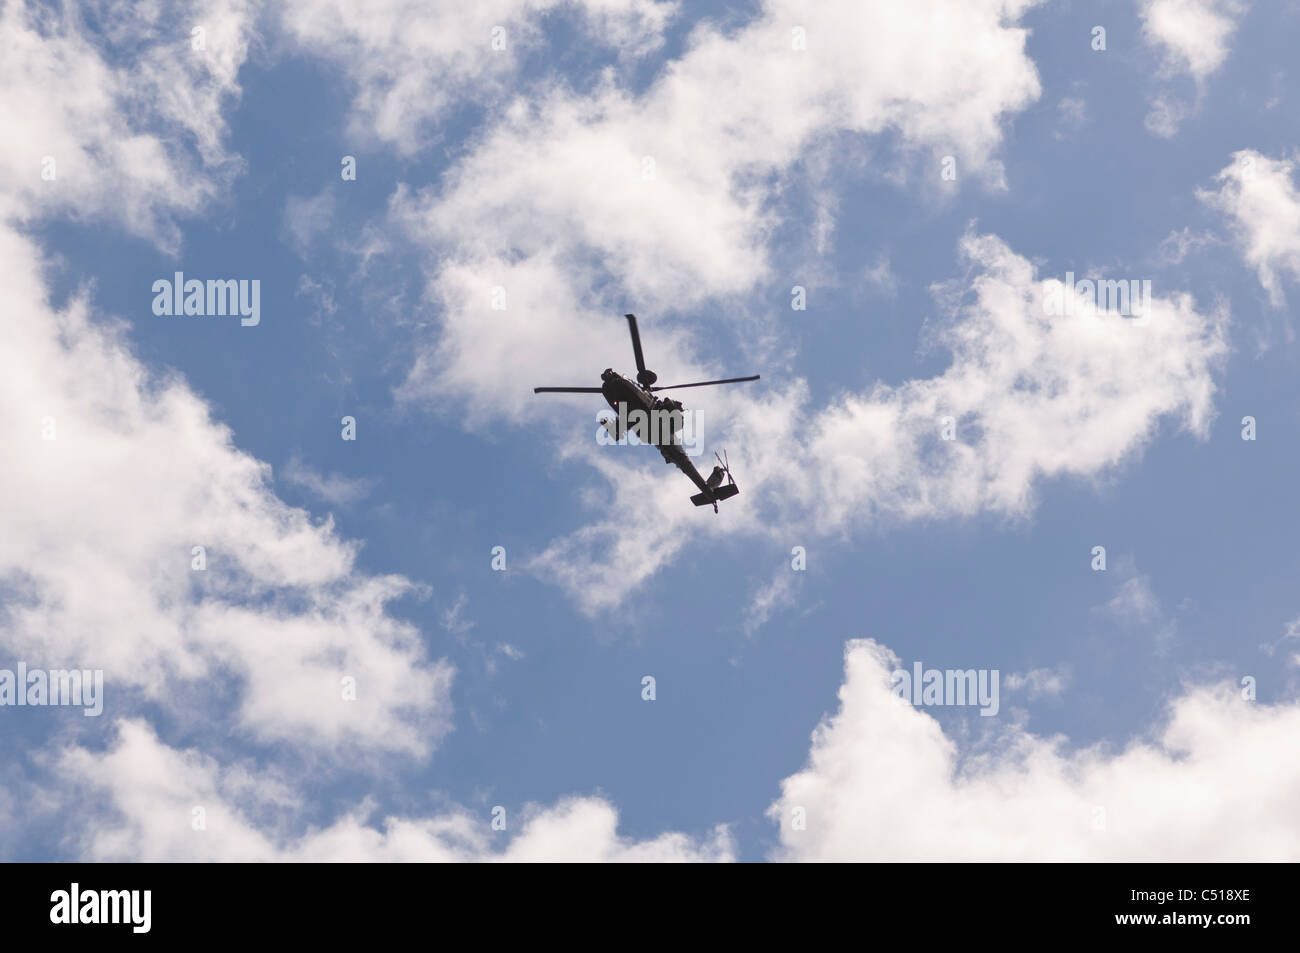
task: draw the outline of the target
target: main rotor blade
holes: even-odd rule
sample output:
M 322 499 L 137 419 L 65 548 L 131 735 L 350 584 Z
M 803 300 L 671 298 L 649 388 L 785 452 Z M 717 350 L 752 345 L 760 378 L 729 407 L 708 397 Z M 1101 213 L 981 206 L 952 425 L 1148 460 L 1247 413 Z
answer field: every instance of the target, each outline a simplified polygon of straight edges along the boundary
M 636 365 L 639 373 L 644 373 L 646 369 L 637 325 L 635 315 L 629 313 L 625 315 L 628 321 L 632 340 Z
M 705 386 L 752 381 L 760 379 L 760 375 L 754 375 L 752 376 L 676 385 L 659 386 L 651 387 L 651 391 L 661 391 L 671 389 Z
M 598 387 L 534 387 L 534 393 L 602 393 L 602 388 Z

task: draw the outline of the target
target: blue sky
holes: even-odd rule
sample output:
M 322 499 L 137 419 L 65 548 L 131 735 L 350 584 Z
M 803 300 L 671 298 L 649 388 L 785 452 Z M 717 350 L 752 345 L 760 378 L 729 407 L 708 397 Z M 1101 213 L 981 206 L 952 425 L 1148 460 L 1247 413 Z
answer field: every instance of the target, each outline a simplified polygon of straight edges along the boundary
M 7 656 L 34 666 L 105 669 L 106 713 L 6 708 L 5 854 L 12 859 L 133 859 L 553 857 L 1186 859 L 1188 851 L 1250 859 L 1300 852 L 1293 768 L 1297 721 L 1294 564 L 1284 533 L 1295 521 L 1296 348 L 1290 310 L 1300 268 L 1291 5 L 1197 1 L 1169 31 L 1162 3 L 870 4 L 803 13 L 798 4 L 500 3 L 472 17 L 439 7 L 375 7 L 371 28 L 345 4 L 211 4 L 211 43 L 238 67 L 183 67 L 190 16 L 136 14 L 144 51 L 66 10 L 44 33 L 16 6 L 3 25 L 41 57 L 60 38 L 121 77 L 104 130 L 19 69 L 5 83 L 26 174 L 55 141 L 75 157 L 65 193 L 16 183 L 2 208 L 14 241 L 44 257 L 45 322 L 87 300 L 90 313 L 54 347 L 29 346 L 67 375 L 62 445 L 102 430 L 118 449 L 14 478 L 11 506 L 46 481 L 67 495 L 109 485 L 134 523 L 60 514 L 57 496 L 10 514 L 13 546 L 0 565 Z M 621 314 L 633 310 L 660 381 L 761 373 L 758 385 L 684 392 L 704 419 L 706 452 L 727 447 L 743 491 L 718 514 L 689 506 L 690 485 L 647 448 L 595 446 L 596 398 L 533 397 L 535 384 L 595 385 L 603 367 L 633 368 Z M 1064 274 L 1152 280 L 1159 332 L 1129 327 L 1088 354 L 1030 311 L 1008 323 L 1005 297 L 980 298 L 979 275 L 993 274 L 1027 301 Z M 1002 710 L 878 708 L 891 651 L 900 665 L 1001 672 Z M 151 284 L 180 270 L 190 277 L 260 279 L 262 322 L 153 315 Z M 331 682 L 359 666 L 384 696 L 360 717 L 293 694 L 297 667 Z M 389 576 L 404 579 L 383 607 L 312 644 L 312 609 L 354 622 L 353 594 Z M 900 410 L 898 440 L 835 426 L 854 401 Z M 657 155 L 664 191 L 651 198 L 632 176 L 608 188 L 610 156 Z M 93 331 L 117 321 L 130 364 L 85 373 L 71 339 L 116 354 Z M 981 393 L 953 411 L 969 456 L 940 460 L 938 402 Z M 106 147 L 132 134 L 157 139 L 170 162 L 144 171 Z M 809 66 L 753 57 L 807 21 Z M 226 437 L 169 410 L 159 380 L 192 393 Z M 38 420 L 50 396 L 32 383 L 4 416 Z M 1165 820 L 1146 816 L 1172 789 L 1202 812 Z M 770 137 L 746 84 L 779 88 Z M 187 539 L 209 547 L 208 578 L 189 579 Z M 508 49 L 486 64 L 484 28 L 506 22 Z M 160 90 L 188 83 L 197 91 L 179 116 Z M 131 217 L 142 206 L 176 227 L 177 241 Z M 48 95 L 48 128 L 12 105 Z M 372 629 L 411 636 L 392 651 L 357 636 Z M 167 82 L 132 90 L 141 63 L 155 64 Z M 270 466 L 264 483 L 234 474 L 248 457 Z M 1173 129 L 1151 119 L 1162 96 L 1181 113 Z M 188 817 L 201 804 L 212 820 L 207 841 Z M 485 307 L 496 284 L 510 295 L 506 312 Z M 790 810 L 808 805 L 810 830 L 790 826 Z M 143 604 L 119 609 L 111 593 L 130 590 Z M 357 440 L 339 439 L 344 415 L 356 417 Z M 1105 831 L 1078 811 L 1108 807 Z M 790 309 L 794 285 L 807 289 L 808 310 Z M 342 156 L 356 157 L 356 181 L 340 178 Z M 1016 813 L 1032 833 L 1013 845 Z M 302 648 L 278 649 L 303 625 Z

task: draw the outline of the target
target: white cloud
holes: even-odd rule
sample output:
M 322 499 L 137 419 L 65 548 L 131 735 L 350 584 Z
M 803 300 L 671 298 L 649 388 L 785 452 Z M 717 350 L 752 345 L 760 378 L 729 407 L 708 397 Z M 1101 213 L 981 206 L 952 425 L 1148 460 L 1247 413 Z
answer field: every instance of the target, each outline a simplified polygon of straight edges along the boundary
M 288 483 L 302 488 L 325 502 L 340 506 L 358 501 L 370 493 L 373 482 L 364 478 L 348 478 L 338 474 L 323 475 L 308 466 L 298 457 L 294 456 L 288 462 L 281 472 L 281 477 Z
M 462 590 L 457 597 L 453 605 L 442 613 L 441 624 L 447 631 L 462 641 L 469 635 L 476 623 L 464 617 L 464 611 L 468 603 L 468 598 Z
M 304 273 L 299 278 L 298 284 L 295 290 L 295 298 L 305 298 L 314 305 L 314 309 L 307 319 L 316 325 L 321 325 L 325 318 L 333 316 L 338 310 L 338 304 L 335 299 L 333 281 L 327 277 L 319 282 Z
M 1192 107 L 1166 94 L 1160 94 L 1153 98 L 1150 110 L 1144 120 L 1145 128 L 1153 134 L 1165 138 L 1172 138 L 1177 134 L 1180 124 L 1195 111 Z
M 1237 240 L 1238 248 L 1246 264 L 1254 268 L 1274 307 L 1283 307 L 1285 300 L 1282 285 L 1282 276 L 1300 280 L 1300 197 L 1292 178 L 1295 167 L 1294 159 L 1271 159 L 1253 150 L 1241 150 L 1233 154 L 1231 163 L 1219 172 L 1216 178 L 1220 184 L 1217 190 L 1198 190 L 1197 195 L 1202 201 L 1226 216 Z
M 1058 116 L 1058 130 L 1055 135 L 1058 139 L 1077 132 L 1082 125 L 1087 121 L 1087 107 L 1086 100 L 1081 96 L 1070 96 L 1061 98 L 1057 104 Z
M 869 286 L 873 287 L 881 294 L 890 298 L 896 297 L 898 293 L 898 280 L 892 269 L 888 254 L 882 254 L 867 269 L 864 276 Z
M 1168 73 L 1186 73 L 1200 82 L 1219 69 L 1228 56 L 1230 42 L 1248 6 L 1243 0 L 1143 0 L 1140 11 L 1144 39 L 1159 50 L 1163 57 L 1162 68 Z
M 480 0 L 471 3 L 382 0 L 359 4 L 345 0 L 293 0 L 280 9 L 286 31 L 307 54 L 325 57 L 346 72 L 355 88 L 350 133 L 363 144 L 375 136 L 406 156 L 416 152 L 432 140 L 437 123 L 455 108 L 470 102 L 489 102 L 507 93 L 507 81 L 517 80 L 523 58 L 545 42 L 537 21 L 550 12 L 569 10 L 579 14 L 587 40 L 614 47 L 628 56 L 639 56 L 656 48 L 677 4 L 640 0 Z
M 895 696 L 888 677 L 899 660 L 873 640 L 849 642 L 839 709 L 816 727 L 806 767 L 785 780 L 769 814 L 781 827 L 777 859 L 815 861 L 1294 861 L 1300 858 L 1300 761 L 1278 754 L 1292 750 L 1300 731 L 1300 705 L 1245 702 L 1231 685 L 1193 688 L 1170 703 L 1167 720 L 1146 740 L 1135 741 L 1116 753 L 1099 747 L 1070 751 L 1064 738 L 1043 738 L 1008 723 L 989 750 L 964 756 L 932 716 Z M 806 830 L 794 827 L 795 808 L 803 808 Z
M 243 685 L 238 722 L 262 738 L 291 738 L 323 746 L 366 745 L 423 752 L 445 731 L 451 668 L 427 660 L 416 629 L 386 613 L 385 604 L 412 588 L 405 578 L 369 575 L 356 567 L 356 545 L 337 538 L 331 523 L 313 524 L 307 512 L 287 506 L 271 492 L 268 467 L 235 448 L 229 430 L 212 419 L 208 408 L 179 378 L 154 376 L 131 354 L 119 326 L 93 316 L 83 296 L 56 312 L 48 304 L 35 248 L 8 228 L 0 228 L 0 304 L 7 345 L 0 353 L 0 442 L 16 451 L 0 472 L 0 496 L 24 503 L 6 510 L 0 535 L 0 580 L 16 591 L 0 616 L 7 648 L 30 659 L 76 660 L 78 667 L 103 668 L 115 694 L 132 687 L 176 710 L 202 701 L 208 680 L 232 676 Z M 343 702 L 339 682 L 349 675 L 361 685 L 356 702 Z M 194 546 L 206 547 L 206 571 L 192 570 Z
M 1194 232 L 1189 226 L 1179 230 L 1172 230 L 1161 243 L 1157 252 L 1158 259 L 1164 264 L 1180 264 L 1191 254 L 1203 248 L 1218 244 L 1222 241 L 1209 232 Z
M 817 508 L 823 525 L 892 511 L 900 516 L 969 515 L 984 509 L 1020 516 L 1032 508 L 1034 484 L 1043 477 L 1095 474 L 1113 466 L 1146 442 L 1161 417 L 1172 417 L 1193 432 L 1204 436 L 1212 411 L 1212 369 L 1225 353 L 1222 316 L 1202 316 L 1188 295 L 1153 296 L 1149 318 L 1140 322 L 1100 308 L 1081 296 L 1072 315 L 1050 315 L 1044 301 L 1064 286 L 1055 278 L 1038 279 L 1031 264 L 993 236 L 967 236 L 961 243 L 962 259 L 973 268 L 969 287 L 949 286 L 941 292 L 969 296 L 936 335 L 936 342 L 952 350 L 953 362 L 942 375 L 844 397 L 817 416 L 811 431 L 809 451 L 817 462 Z M 956 440 L 940 440 L 941 419 L 955 418 Z
M 291 195 L 286 201 L 284 213 L 284 225 L 292 247 L 302 257 L 306 258 L 316 238 L 330 229 L 334 218 L 336 202 L 335 193 L 331 186 L 327 186 L 314 196 L 306 197 Z
M 769 583 L 759 588 L 754 594 L 744 614 L 743 628 L 747 635 L 753 635 L 767 622 L 774 611 L 794 605 L 793 592 L 794 570 L 787 566 L 777 571 Z
M 1028 700 L 1060 697 L 1069 682 L 1068 672 L 1052 669 L 1040 668 L 1021 673 L 1012 673 L 1006 676 L 1002 684 L 1008 692 L 1019 692 L 1023 690 Z
M 1128 569 L 1123 571 L 1129 575 L 1120 583 L 1117 593 L 1100 609 L 1119 619 L 1129 622 L 1145 625 L 1161 620 L 1164 614 L 1160 601 L 1153 591 L 1149 577 L 1136 572 L 1130 563 Z
M 1158 78 L 1165 80 L 1182 75 L 1190 76 L 1196 83 L 1198 103 L 1203 93 L 1206 80 L 1222 66 L 1230 51 L 1230 42 L 1249 5 L 1243 0 L 1140 0 L 1139 11 L 1144 41 L 1157 50 L 1161 57 Z M 1153 96 L 1151 110 L 1146 118 L 1146 128 L 1154 134 L 1168 139 L 1175 135 L 1181 122 L 1195 112 L 1196 106 L 1182 102 L 1166 90 Z
M 194 750 L 176 750 L 162 743 L 143 721 L 119 722 L 116 741 L 104 752 L 66 748 L 56 767 L 64 783 L 95 796 L 67 798 L 62 817 L 76 833 L 71 838 L 83 859 L 95 861 L 340 862 L 561 861 L 584 862 L 646 862 L 725 861 L 734 859 L 734 845 L 726 827 L 719 826 L 701 840 L 673 832 L 639 842 L 617 834 L 618 811 L 603 797 L 569 797 L 550 806 L 528 805 L 507 808 L 505 832 L 492 830 L 490 807 L 474 813 L 455 805 L 425 817 L 373 817 L 373 805 L 363 804 L 323 827 L 294 833 L 273 820 L 302 806 L 298 796 L 278 778 L 241 765 L 222 765 Z M 194 807 L 204 808 L 204 830 L 194 830 Z M 110 810 L 101 812 L 106 794 Z
M 1271 657 L 1277 652 L 1278 648 L 1284 645 L 1289 645 L 1295 640 L 1300 640 L 1300 617 L 1287 623 L 1285 630 L 1280 637 L 1272 642 L 1263 643 L 1259 647 L 1262 652 Z M 1291 665 L 1300 665 L 1300 653 L 1295 653 L 1289 660 Z
M 56 10 L 7 2 L 0 13 L 0 126 L 5 129 L 6 147 L 0 154 L 0 220 L 24 220 L 53 213 L 87 219 L 105 215 L 120 220 L 128 230 L 174 252 L 180 243 L 174 214 L 191 214 L 213 199 L 241 166 L 223 145 L 226 129 L 221 107 L 238 94 L 237 73 L 246 56 L 252 7 L 242 0 L 211 0 L 195 4 L 116 4 L 105 14 L 102 32 L 83 31 L 75 4 Z M 189 33 L 191 24 L 203 24 L 203 49 L 196 50 Z M 53 178 L 42 176 L 52 158 Z

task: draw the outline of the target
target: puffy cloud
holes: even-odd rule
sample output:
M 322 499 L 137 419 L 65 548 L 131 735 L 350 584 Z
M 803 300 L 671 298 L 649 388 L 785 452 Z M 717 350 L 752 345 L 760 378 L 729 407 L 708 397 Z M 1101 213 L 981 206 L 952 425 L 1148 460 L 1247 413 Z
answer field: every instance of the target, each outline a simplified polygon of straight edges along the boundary
M 1293 182 L 1294 159 L 1272 159 L 1253 150 L 1240 150 L 1232 155 L 1233 161 L 1217 174 L 1219 186 L 1216 190 L 1199 190 L 1197 194 L 1202 201 L 1225 215 L 1235 235 L 1240 253 L 1247 264 L 1255 269 L 1274 306 L 1281 307 L 1285 302 L 1281 277 L 1300 278 L 1300 193 Z
M 1145 118 L 1144 125 L 1152 134 L 1165 138 L 1171 138 L 1175 136 L 1182 121 L 1194 113 L 1193 107 L 1166 94 L 1161 94 L 1154 97 L 1151 104 L 1151 109 Z
M 896 696 L 889 681 L 898 658 L 871 639 L 848 643 L 838 711 L 824 719 L 814 732 L 807 766 L 782 782 L 780 798 L 768 810 L 781 829 L 776 859 L 818 861 L 1290 861 L 1300 858 L 1300 762 L 1277 754 L 1291 749 L 1300 731 L 1300 704 L 1269 705 L 1242 700 L 1231 685 L 1192 688 L 1170 703 L 1167 720 L 1150 737 L 1113 752 L 1100 747 L 1069 751 L 1064 738 L 1041 738 L 1016 725 L 1007 726 L 988 750 L 963 755 L 933 717 Z M 807 828 L 795 828 L 795 808 L 802 808 Z
M 1145 0 L 1139 9 L 1144 39 L 1159 50 L 1163 57 L 1163 68 L 1170 73 L 1187 73 L 1199 82 L 1217 71 L 1228 55 L 1230 41 L 1249 5 L 1242 0 Z
M 57 212 L 87 219 L 104 215 L 120 220 L 128 230 L 173 251 L 180 242 L 174 215 L 194 212 L 212 200 L 241 164 L 225 150 L 223 105 L 239 93 L 238 71 L 246 56 L 252 16 L 250 3 L 240 0 L 206 0 L 196 4 L 108 4 L 98 31 L 84 30 L 75 4 L 59 8 L 7 2 L 0 11 L 0 45 L 6 52 L 0 67 L 0 124 L 5 129 L 6 148 L 0 156 L 0 219 L 20 221 Z
M 801 384 L 754 402 L 728 404 L 732 464 L 749 502 L 742 513 L 732 509 L 724 520 L 712 520 L 699 532 L 834 534 L 900 520 L 964 517 L 987 511 L 1016 519 L 1032 512 L 1037 485 L 1053 477 L 1102 475 L 1138 451 L 1164 419 L 1204 437 L 1213 412 L 1214 371 L 1226 353 L 1224 313 L 1200 313 L 1189 295 L 1153 295 L 1144 319 L 1121 316 L 1077 290 L 1072 309 L 1048 307 L 1070 293 L 1058 278 L 1038 278 L 1031 263 L 993 236 L 970 236 L 961 241 L 962 262 L 969 266 L 969 285 L 938 288 L 941 299 L 955 303 L 948 321 L 932 328 L 932 342 L 951 350 L 952 362 L 943 374 L 841 396 L 823 409 L 810 409 Z M 683 508 L 680 481 L 639 475 L 597 459 L 598 466 L 617 478 L 608 517 L 550 545 L 535 564 L 541 573 L 568 588 L 588 612 L 609 608 L 665 563 L 691 536 L 687 524 L 698 515 Z M 954 440 L 943 440 L 944 418 L 951 418 Z
M 126 346 L 120 326 L 93 318 L 85 298 L 74 298 L 61 310 L 52 310 L 39 277 L 41 262 L 32 244 L 9 229 L 0 228 L 0 304 L 7 345 L 0 354 L 1 441 L 16 451 L 0 471 L 0 494 L 17 504 L 5 508 L 0 536 L 0 581 L 11 593 L 0 619 L 10 651 L 103 670 L 115 690 L 134 688 L 171 706 L 184 707 L 186 697 L 213 703 L 203 686 L 225 676 L 243 686 L 238 722 L 258 735 L 340 747 L 353 742 L 423 752 L 445 730 L 451 669 L 426 658 L 417 630 L 386 613 L 385 604 L 412 588 L 408 580 L 357 571 L 356 546 L 337 537 L 330 522 L 313 523 L 306 511 L 287 506 L 271 492 L 269 467 L 235 448 L 230 430 L 213 420 L 207 405 L 177 377 L 150 374 Z M 357 702 L 342 701 L 341 678 L 358 681 Z M 205 547 L 206 570 L 192 569 L 194 546 Z
M 142 721 L 121 721 L 115 742 L 103 753 L 70 747 L 59 760 L 55 769 L 72 790 L 96 793 L 76 802 L 100 808 L 106 793 L 110 811 L 90 818 L 68 807 L 68 822 L 78 833 L 71 838 L 83 858 L 96 861 L 345 862 L 554 861 L 597 862 L 725 861 L 734 859 L 734 846 L 726 827 L 719 826 L 701 840 L 674 832 L 638 842 L 618 835 L 616 809 L 602 797 L 570 797 L 551 806 L 527 805 L 517 814 L 506 814 L 507 831 L 493 831 L 488 810 L 473 814 L 457 805 L 426 817 L 386 817 L 372 824 L 373 805 L 363 804 L 324 827 L 292 834 L 280 819 L 301 807 L 299 797 L 276 777 L 238 765 L 223 765 L 197 751 L 168 748 Z M 194 807 L 203 808 L 203 830 L 194 829 Z
M 291 0 L 281 11 L 285 31 L 305 51 L 344 68 L 355 88 L 351 132 L 358 137 L 375 137 L 408 156 L 429 143 L 436 122 L 464 103 L 489 101 L 506 93 L 507 81 L 516 80 L 527 51 L 543 42 L 538 20 L 547 14 L 565 10 L 577 11 L 587 36 L 630 55 L 641 55 L 657 47 L 677 4 L 640 0 L 481 0 L 471 4 L 414 0 L 383 0 L 360 5 L 346 0 Z
M 1212 413 L 1212 371 L 1226 352 L 1223 314 L 1199 314 L 1190 295 L 1152 296 L 1146 317 L 1136 319 L 1099 305 L 1079 288 L 1068 314 L 1052 313 L 1052 301 L 1072 294 L 1057 278 L 1038 279 L 1031 264 L 994 236 L 969 236 L 961 242 L 962 259 L 974 269 L 968 290 L 971 298 L 936 335 L 937 342 L 951 350 L 954 360 L 942 375 L 847 397 L 820 414 L 811 433 L 810 451 L 819 464 L 818 498 L 826 510 L 823 523 L 854 515 L 893 513 L 903 516 L 968 515 L 985 509 L 1016 516 L 1029 510 L 1035 482 L 1044 477 L 1093 474 L 1114 466 L 1144 443 L 1162 417 L 1172 417 L 1194 433 L 1204 436 Z M 956 439 L 942 442 L 939 422 L 953 417 Z
M 1219 69 L 1229 54 L 1229 43 L 1249 5 L 1243 0 L 1143 0 L 1139 9 L 1144 41 L 1159 52 L 1162 60 L 1157 74 L 1162 80 L 1181 75 L 1190 76 L 1196 83 L 1198 101 L 1208 77 Z M 1175 135 L 1181 122 L 1195 112 L 1196 107 L 1182 101 L 1165 90 L 1155 95 L 1144 125 L 1154 134 L 1168 139 Z

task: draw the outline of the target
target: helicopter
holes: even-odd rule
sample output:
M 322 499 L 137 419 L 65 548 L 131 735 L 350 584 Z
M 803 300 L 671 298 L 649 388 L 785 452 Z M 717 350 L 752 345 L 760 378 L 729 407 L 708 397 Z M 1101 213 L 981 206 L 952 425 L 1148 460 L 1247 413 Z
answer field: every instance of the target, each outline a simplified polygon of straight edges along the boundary
M 635 381 L 608 368 L 601 373 L 601 387 L 534 387 L 534 393 L 599 393 L 618 414 L 615 418 L 604 418 L 600 422 L 617 442 L 627 431 L 660 450 L 665 462 L 676 465 L 701 491 L 689 498 L 696 507 L 712 504 L 715 515 L 718 511 L 718 502 L 735 496 L 740 490 L 732 475 L 726 455 L 714 454 L 718 462 L 707 479 L 702 476 L 687 455 L 681 443 L 680 432 L 683 423 L 682 402 L 655 395 L 664 390 L 745 382 L 761 379 L 759 375 L 676 385 L 654 386 L 658 378 L 654 372 L 646 368 L 635 315 L 626 313 L 637 370 Z

